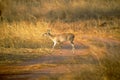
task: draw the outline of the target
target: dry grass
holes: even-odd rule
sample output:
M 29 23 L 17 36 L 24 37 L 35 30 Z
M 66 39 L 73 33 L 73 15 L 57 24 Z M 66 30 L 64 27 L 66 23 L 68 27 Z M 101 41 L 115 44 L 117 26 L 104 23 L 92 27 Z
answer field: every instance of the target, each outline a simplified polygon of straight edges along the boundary
M 119 19 L 109 20 L 103 20 L 105 21 L 98 19 L 99 20 L 94 19 L 90 19 L 90 20 L 81 21 L 69 23 L 66 23 L 59 21 L 53 23 L 49 23 L 44 21 L 40 22 L 36 22 L 36 24 L 34 24 L 26 22 L 14 22 L 10 24 L 5 22 L 4 22 L 1 24 L 0 25 L 1 26 L 0 29 L 0 47 L 7 48 L 37 48 L 41 48 L 50 47 L 52 45 L 50 40 L 49 42 L 48 39 L 42 36 L 43 33 L 47 31 L 47 29 L 51 29 L 53 34 L 57 33 L 66 32 L 71 32 L 75 34 L 76 36 L 76 40 L 81 40 L 82 38 L 89 37 L 95 37 L 104 38 L 108 39 L 120 40 L 120 36 L 119 35 L 120 31 L 119 24 Z M 105 22 L 106 24 L 102 26 L 99 25 L 102 24 Z
M 88 80 L 88 78 L 92 80 L 94 79 L 97 80 L 118 80 L 119 78 L 120 73 L 119 72 L 119 60 L 120 58 L 119 53 L 120 41 L 119 43 L 120 38 L 119 33 L 120 35 L 119 20 L 120 19 L 111 20 L 112 24 L 109 23 L 109 20 L 104 20 L 107 24 L 103 26 L 96 25 L 99 23 L 101 24 L 104 22 L 101 20 L 90 19 L 90 20 L 74 22 L 70 23 L 66 23 L 59 21 L 52 23 L 44 22 L 36 22 L 36 25 L 31 23 L 30 24 L 23 22 L 18 22 L 20 23 L 15 22 L 10 24 L 5 22 L 1 24 L 0 38 L 0 51 L 1 59 L 0 61 L 1 65 L 5 64 L 18 63 L 29 60 L 33 59 L 38 58 L 42 55 L 51 54 L 52 52 L 50 51 L 52 43 L 51 41 L 41 35 L 48 29 L 52 29 L 52 33 L 71 32 L 75 34 L 76 35 L 75 42 L 75 43 L 80 42 L 85 45 L 88 46 L 89 46 L 88 54 L 94 56 L 92 57 L 97 58 L 99 65 L 93 65 L 89 64 L 83 65 L 83 71 L 80 70 L 80 73 L 76 71 L 79 71 L 78 67 L 73 67 L 77 69 L 78 69 L 78 70 L 74 71 L 74 70 L 70 72 L 72 73 L 63 74 L 62 77 L 54 77 L 50 77 L 50 79 L 46 78 L 46 80 L 54 79 L 58 79 L 59 78 L 61 80 L 67 79 L 72 80 L 80 79 L 78 80 Z M 9 70 L 8 68 L 9 73 L 22 73 L 20 70 L 19 72 L 19 67 L 18 65 L 18 70 L 15 68 L 12 66 L 10 67 L 13 67 L 13 70 L 15 69 L 18 71 L 16 72 L 12 72 L 12 70 Z M 28 65 L 26 68 L 24 67 L 25 69 L 22 70 L 23 72 L 27 71 L 29 72 L 31 70 L 26 70 L 30 67 Z M 41 67 L 41 65 L 37 65 L 35 69 L 38 70 L 40 70 L 37 68 Z M 72 62 L 78 63 L 76 59 Z M 50 66 L 48 65 L 47 65 L 48 68 Z M 46 66 L 42 66 L 45 67 L 47 67 Z M 29 53 L 29 57 L 28 55 Z
M 5 0 L 1 0 L 0 5 L 1 3 L 0 10 L 2 11 L 3 15 L 5 21 L 11 22 L 15 20 L 16 21 L 30 21 L 32 22 L 37 21 L 41 19 L 48 21 L 54 21 L 58 19 L 67 22 L 78 21 L 80 19 L 84 19 L 82 20 L 93 18 L 97 18 L 110 17 L 119 17 L 120 15 L 120 1 L 118 0 L 111 0 L 113 1 L 107 0 L 99 0 L 101 1 L 95 0 L 62 0 L 29 0 L 21 1 L 13 0 L 15 1 L 8 0 L 10 1 Z
M 46 76 L 45 75 L 45 80 L 56 79 L 63 80 L 67 80 L 65 79 L 72 80 L 116 80 L 120 79 L 120 68 L 119 70 L 120 64 L 120 53 L 119 49 L 120 45 L 120 18 L 119 20 L 120 14 L 120 1 L 118 0 L 99 0 L 101 1 L 95 0 L 48 0 L 24 0 L 20 1 L 16 0 L 7 2 L 7 0 L 0 0 L 0 11 L 2 11 L 2 15 L 3 19 L 0 23 L 0 65 L 7 64 L 23 62 L 24 61 L 34 59 L 39 57 L 42 55 L 51 54 L 52 52 L 50 51 L 52 43 L 51 41 L 41 35 L 48 30 L 46 29 L 51 29 L 53 34 L 55 33 L 70 32 L 74 33 L 76 37 L 75 39 L 76 45 L 78 41 L 87 46 L 89 46 L 88 52 L 87 53 L 98 59 L 99 65 L 84 64 L 79 73 L 74 71 L 70 73 L 66 74 L 64 74 L 60 77 L 50 78 L 50 79 Z M 31 66 L 24 67 L 23 71 L 27 70 L 27 67 L 31 69 L 35 66 L 33 64 L 32 68 Z M 15 69 L 23 68 L 23 65 L 22 67 L 16 66 L 18 67 L 10 70 L 8 68 L 8 72 Z M 41 65 L 35 65 L 36 69 L 41 68 Z M 4 67 L 0 66 L 1 68 L 5 69 Z M 44 65 L 48 67 L 50 66 L 48 65 Z M 78 69 L 78 66 L 74 68 Z M 19 69 L 18 72 L 16 73 L 19 73 Z M 10 68 L 12 68 L 11 65 Z

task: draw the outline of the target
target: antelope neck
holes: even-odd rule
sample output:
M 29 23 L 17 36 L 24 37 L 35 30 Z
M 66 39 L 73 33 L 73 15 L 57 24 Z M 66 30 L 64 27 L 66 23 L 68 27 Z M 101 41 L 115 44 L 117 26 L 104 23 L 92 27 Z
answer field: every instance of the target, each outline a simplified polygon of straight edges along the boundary
M 52 40 L 54 39 L 54 36 L 51 34 L 50 33 L 48 37 Z

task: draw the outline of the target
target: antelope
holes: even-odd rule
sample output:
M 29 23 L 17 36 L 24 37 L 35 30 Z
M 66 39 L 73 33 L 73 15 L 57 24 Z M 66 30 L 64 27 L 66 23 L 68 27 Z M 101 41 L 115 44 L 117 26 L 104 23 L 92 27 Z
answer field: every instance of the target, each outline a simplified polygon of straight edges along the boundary
M 53 50 L 57 43 L 58 44 L 62 43 L 68 41 L 69 41 L 72 47 L 72 50 L 74 54 L 74 49 L 75 49 L 74 45 L 74 41 L 73 43 L 75 36 L 75 35 L 71 33 L 64 33 L 56 35 L 51 34 L 50 30 L 47 31 L 47 32 L 42 35 L 45 36 L 52 40 L 54 44 L 53 44 L 52 48 Z

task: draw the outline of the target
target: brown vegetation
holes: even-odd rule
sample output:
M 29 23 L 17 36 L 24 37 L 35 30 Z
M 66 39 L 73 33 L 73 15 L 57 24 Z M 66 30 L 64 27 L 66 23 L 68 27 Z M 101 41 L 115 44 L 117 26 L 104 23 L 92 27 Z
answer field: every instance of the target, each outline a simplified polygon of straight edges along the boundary
M 70 59 L 72 60 L 68 60 L 68 63 L 70 67 L 71 73 L 64 74 L 60 77 L 56 76 L 50 78 L 47 76 L 45 76 L 45 80 L 57 80 L 55 79 L 64 80 L 116 80 L 120 79 L 120 50 L 119 52 L 120 43 L 120 0 L 66 0 L 8 0 L 0 0 L 0 16 L 2 16 L 2 21 L 0 21 L 0 67 L 5 70 L 4 65 L 11 64 L 13 64 L 22 62 L 40 57 L 42 55 L 46 55 L 50 54 L 55 56 L 56 54 L 57 53 L 51 51 L 52 42 L 50 41 L 46 38 L 41 35 L 48 29 L 51 29 L 53 34 L 56 33 L 70 32 L 75 34 L 75 45 L 81 44 L 81 46 L 84 45 L 88 47 L 85 52 L 83 50 L 83 53 L 87 55 L 81 56 L 77 56 L 76 54 Z M 80 66 L 73 66 L 71 64 L 71 63 L 78 64 L 84 58 L 88 60 L 91 60 L 90 54 L 91 56 L 92 54 L 92 60 L 94 56 L 97 62 L 98 60 L 98 64 L 97 64 L 88 63 L 82 62 L 86 64 L 80 64 Z M 16 66 L 19 68 L 24 68 L 23 71 L 26 71 L 27 67 L 29 68 L 31 66 Z M 9 66 L 11 69 L 11 65 L 6 67 L 8 71 L 5 72 L 11 74 L 13 69 L 9 70 Z M 40 65 L 35 65 L 35 70 L 40 67 L 38 66 Z M 76 53 L 78 49 L 78 54 L 80 50 L 79 47 L 76 51 Z M 19 73 L 20 70 L 17 71 L 13 73 Z M 48 64 L 44 66 L 48 66 L 49 68 L 49 64 Z M 0 74 L 5 74 L 1 72 L 0 72 Z M 55 66 L 53 67 L 56 67 L 56 63 Z M 15 70 L 17 70 L 16 67 Z M 58 49 L 57 47 L 56 50 Z
M 99 18 L 109 18 L 120 17 L 120 6 L 119 8 L 120 1 L 118 0 L 103 0 L 99 1 L 95 0 L 62 0 L 25 0 L 21 1 L 15 0 L 1 0 L 0 5 L 1 3 L 0 9 L 4 10 L 4 18 L 5 20 L 10 22 L 15 20 L 16 21 L 35 21 L 39 21 L 40 19 L 48 21 L 53 21 L 58 20 L 58 19 L 66 22 L 77 21 L 80 19 L 84 19 L 82 20 L 94 18 L 96 19 Z

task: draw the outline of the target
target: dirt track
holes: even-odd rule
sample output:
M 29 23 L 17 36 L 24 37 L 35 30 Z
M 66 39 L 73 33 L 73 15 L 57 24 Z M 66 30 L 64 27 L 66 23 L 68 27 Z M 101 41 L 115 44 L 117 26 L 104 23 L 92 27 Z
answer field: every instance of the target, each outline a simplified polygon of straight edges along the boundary
M 72 78 L 75 78 L 76 76 L 79 80 L 80 75 L 87 74 L 85 75 L 89 77 L 85 77 L 83 76 L 85 80 L 88 80 L 85 78 L 92 78 L 93 74 L 94 76 L 94 71 L 96 76 L 97 66 L 98 67 L 99 67 L 99 63 L 98 59 L 94 56 L 90 54 L 89 53 L 89 47 L 81 44 L 76 44 L 76 48 L 75 53 L 72 53 L 71 48 L 72 47 L 68 44 L 66 44 L 61 48 L 63 49 L 55 49 L 53 52 L 53 54 L 50 54 L 42 56 L 39 58 L 29 61 L 27 61 L 21 64 L 16 64 L 17 68 L 18 66 L 21 67 L 22 65 L 22 68 L 29 67 L 30 67 L 28 71 L 20 72 L 22 73 L 18 73 L 8 74 L 10 73 L 4 74 L 0 74 L 0 80 L 77 80 Z M 97 74 L 98 76 L 99 74 L 99 73 Z M 98 78 L 94 79 L 97 80 L 97 79 Z M 41 66 L 42 64 L 42 68 Z

